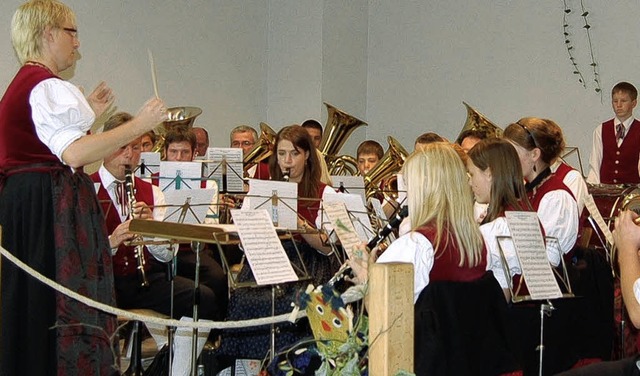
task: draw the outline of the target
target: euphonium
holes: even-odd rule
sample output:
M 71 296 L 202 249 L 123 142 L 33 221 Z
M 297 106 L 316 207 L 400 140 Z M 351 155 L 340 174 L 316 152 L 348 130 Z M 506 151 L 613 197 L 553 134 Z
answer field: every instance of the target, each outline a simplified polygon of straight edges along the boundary
M 261 122 L 260 125 L 261 133 L 256 143 L 243 159 L 243 167 L 245 172 L 261 161 L 269 157 L 273 152 L 275 145 L 276 132 L 265 123 Z
M 325 157 L 330 175 L 356 175 L 358 171 L 356 159 L 350 156 L 345 155 L 341 156 L 337 155 L 351 133 L 358 127 L 367 125 L 367 123 L 348 114 L 325 102 L 324 103 L 328 113 L 327 122 L 324 129 L 322 141 L 319 149 Z
M 391 136 L 387 136 L 389 147 L 381 159 L 364 177 L 365 190 L 367 198 L 371 198 L 381 191 L 385 198 L 389 200 L 394 199 L 391 194 L 394 189 L 391 185 L 395 180 L 394 175 L 400 171 L 404 162 L 409 154 L 397 140 Z M 384 185 L 381 190 L 380 185 L 384 180 Z
M 503 130 L 495 124 L 489 120 L 486 116 L 482 114 L 473 108 L 465 102 L 463 102 L 467 110 L 467 118 L 465 123 L 456 140 L 456 144 L 461 144 L 462 140 L 461 137 L 465 131 L 472 129 L 482 131 L 486 133 L 488 137 L 502 137 Z
M 202 113 L 202 110 L 197 107 L 184 106 L 180 107 L 173 107 L 167 109 L 168 120 L 164 122 L 154 130 L 158 137 L 152 151 L 155 152 L 160 152 L 162 155 L 162 159 L 164 159 L 164 150 L 165 134 L 170 130 L 176 127 L 183 127 L 188 128 L 192 127 L 195 121 L 196 117 Z
M 134 194 L 134 182 L 133 173 L 130 165 L 125 165 L 125 180 L 124 187 L 127 199 L 128 209 L 128 219 L 133 219 L 134 208 L 136 201 Z M 144 246 L 142 243 L 142 239 L 140 236 L 136 236 L 134 240 L 137 244 L 135 246 L 135 257 L 136 259 L 138 272 L 141 280 L 141 287 L 148 287 L 149 283 L 146 276 L 145 267 L 146 262 L 144 254 Z

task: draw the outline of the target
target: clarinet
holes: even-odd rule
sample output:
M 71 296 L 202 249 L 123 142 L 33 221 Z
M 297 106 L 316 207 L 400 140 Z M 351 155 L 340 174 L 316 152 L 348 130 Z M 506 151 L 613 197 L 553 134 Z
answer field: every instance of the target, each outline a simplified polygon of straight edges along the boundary
M 404 205 L 401 209 L 374 237 L 369 240 L 367 247 L 371 250 L 375 247 L 390 234 L 393 230 L 399 226 L 402 221 L 408 214 L 408 207 Z
M 398 213 L 389 221 L 387 225 L 382 228 L 375 236 L 368 241 L 367 246 L 368 250 L 373 250 L 381 242 L 396 228 L 400 225 L 402 221 L 408 214 L 408 207 L 404 205 Z M 329 285 L 333 285 L 340 279 L 345 275 L 353 277 L 353 274 L 350 266 L 345 262 L 336 273 L 328 282 Z
M 134 182 L 133 173 L 130 165 L 125 165 L 125 179 L 124 188 L 127 196 L 128 210 L 128 214 L 127 219 L 133 219 L 134 205 L 137 203 L 134 195 Z M 141 282 L 141 287 L 147 288 L 149 285 L 145 270 L 145 266 L 146 262 L 144 254 L 144 246 L 142 243 L 142 239 L 140 236 L 136 236 L 135 240 L 139 243 L 134 248 L 137 267 Z

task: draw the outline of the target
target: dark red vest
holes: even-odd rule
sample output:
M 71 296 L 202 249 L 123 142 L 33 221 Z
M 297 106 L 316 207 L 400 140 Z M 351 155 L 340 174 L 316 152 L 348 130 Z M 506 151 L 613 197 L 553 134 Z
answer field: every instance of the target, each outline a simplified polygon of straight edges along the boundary
M 302 216 L 309 224 L 315 227 L 315 223 L 319 209 L 320 205 L 320 200 L 306 200 L 299 197 L 297 205 L 298 215 Z M 314 198 L 321 199 L 323 194 L 324 189 L 327 185 L 321 182 L 319 185 L 317 193 Z
M 113 257 L 113 268 L 115 277 L 128 277 L 137 275 L 137 261 L 135 257 L 135 248 L 120 245 L 117 252 Z M 99 200 L 104 214 L 108 232 L 110 234 L 114 231 L 116 227 L 122 223 L 117 210 L 101 180 L 98 171 L 91 175 L 93 181 L 101 184 L 97 194 Z M 144 202 L 151 206 L 154 204 L 152 185 L 136 177 L 135 178 L 135 195 L 136 201 Z M 144 246 L 145 266 L 145 271 L 150 270 L 152 263 L 159 263 L 148 251 Z
M 443 229 L 442 238 L 438 249 L 434 249 L 435 253 L 434 264 L 429 275 L 430 282 L 441 281 L 457 281 L 466 282 L 478 280 L 486 273 L 487 259 L 487 250 L 483 243 L 482 258 L 477 266 L 459 266 L 460 260 L 460 256 L 456 245 L 454 236 L 447 229 Z M 436 235 L 436 229 L 432 226 L 424 226 L 415 230 L 423 235 L 430 241 L 432 245 L 435 243 Z M 444 240 L 449 239 L 448 243 Z
M 56 77 L 45 69 L 37 66 L 26 65 L 20 69 L 14 79 L 9 85 L 0 103 L 0 170 L 36 163 L 54 162 L 59 163 L 59 159 L 53 154 L 48 147 L 41 142 L 36 133 L 35 126 L 32 120 L 32 112 L 29 100 L 31 92 L 36 85 L 47 79 Z
M 269 164 L 267 159 L 263 161 L 259 162 L 256 167 L 253 178 L 255 179 L 266 180 L 270 180 Z
M 616 133 L 613 119 L 602 124 L 602 161 L 600 169 L 600 182 L 606 184 L 636 184 L 640 183 L 640 177 L 638 173 L 638 166 L 640 151 L 638 145 L 640 145 L 640 121 L 634 120 L 631 127 L 627 129 L 622 144 L 618 147 L 615 133 Z
M 532 191 L 528 192 L 528 197 L 533 209 L 533 210 L 537 211 L 539 207 L 541 201 L 545 194 L 552 191 L 557 190 L 563 190 L 567 192 L 575 199 L 574 195 L 568 187 L 564 184 L 563 179 L 560 175 L 552 173 L 550 177 L 540 185 Z

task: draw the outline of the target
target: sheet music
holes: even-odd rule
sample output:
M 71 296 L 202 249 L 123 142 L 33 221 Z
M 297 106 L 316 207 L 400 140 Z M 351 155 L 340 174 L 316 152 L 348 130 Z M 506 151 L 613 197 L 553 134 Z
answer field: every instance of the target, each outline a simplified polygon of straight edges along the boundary
M 244 174 L 242 149 L 236 148 L 210 148 L 207 149 L 207 154 L 206 158 L 209 162 L 205 164 L 205 170 L 204 175 L 217 181 L 219 189 L 223 192 L 244 192 L 244 183 L 243 178 Z M 226 176 L 226 187 L 223 187 L 223 176 Z
M 193 333 L 192 328 L 178 327 L 175 333 L 175 338 L 174 355 L 172 367 L 172 376 L 188 376 L 191 370 L 192 344 Z M 199 329 L 197 335 L 197 354 L 199 355 L 203 348 L 209 334 L 209 330 Z M 186 321 L 193 322 L 192 318 L 188 317 L 182 317 L 180 321 Z M 214 322 L 210 320 L 198 320 L 202 322 Z
M 269 181 L 256 179 L 250 179 L 249 184 L 250 188 L 248 193 L 243 202 L 242 209 L 266 209 L 271 216 L 272 222 L 276 223 L 277 227 L 289 229 L 298 229 L 297 203 L 298 185 L 292 182 Z M 273 196 L 277 196 L 277 200 L 272 199 Z
M 368 213 L 360 196 L 356 194 L 338 193 L 326 193 L 323 197 L 323 206 L 329 203 L 337 202 L 341 202 L 345 204 L 347 210 L 350 215 L 350 219 L 357 234 L 361 241 L 365 241 L 375 234 L 372 227 Z M 324 217 L 322 222 L 325 222 Z M 326 229 L 329 231 L 332 229 Z
M 137 168 L 135 172 L 135 176 L 142 178 L 150 178 L 154 174 L 158 173 L 160 169 L 160 162 L 161 157 L 160 153 L 156 152 L 142 152 L 140 158 L 140 163 L 139 168 Z
M 555 278 L 548 259 L 546 249 L 539 222 L 536 212 L 518 211 L 505 211 L 507 222 L 515 247 L 516 251 L 528 289 L 532 299 L 536 300 L 558 298 L 563 296 Z
M 217 215 L 214 211 L 216 207 L 211 208 L 211 203 L 214 197 L 217 193 L 217 189 L 197 189 L 187 190 L 184 189 L 180 190 L 169 190 L 164 193 L 166 205 L 172 205 L 167 208 L 164 221 L 191 224 L 203 224 L 207 215 Z
M 584 200 L 586 208 L 598 227 L 604 235 L 606 240 L 610 244 L 614 244 L 612 233 L 609 227 L 605 222 L 598 208 L 597 207 L 592 195 L 586 195 Z
M 258 210 L 244 210 L 232 209 L 231 213 L 248 261 L 255 279 L 258 285 L 265 285 L 282 283 L 299 280 L 286 254 L 274 227 L 268 212 L 264 209 Z
M 363 240 L 358 236 L 344 202 L 335 201 L 333 202 L 329 202 L 325 201 L 323 205 L 326 214 L 329 219 L 334 230 L 348 256 L 351 258 L 351 254 L 353 249 L 363 243 Z
M 202 162 L 184 162 L 162 161 L 160 164 L 159 186 L 163 192 L 171 190 L 192 189 L 200 189 L 202 172 Z
M 331 176 L 331 180 L 333 184 L 333 188 L 339 190 L 341 186 L 344 187 L 344 193 L 356 194 L 361 196 L 364 203 L 366 200 L 366 195 L 364 185 L 364 181 L 362 176 Z

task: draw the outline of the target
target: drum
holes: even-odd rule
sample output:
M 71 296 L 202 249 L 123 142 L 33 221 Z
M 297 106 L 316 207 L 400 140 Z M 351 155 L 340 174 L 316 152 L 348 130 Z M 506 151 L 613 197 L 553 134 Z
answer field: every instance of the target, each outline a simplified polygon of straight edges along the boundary
M 633 197 L 640 196 L 640 188 L 635 185 L 621 185 L 599 184 L 588 184 L 588 191 L 593 197 L 596 206 L 610 230 L 613 230 L 613 224 L 618 212 L 630 202 Z M 600 230 L 593 227 L 588 219 L 589 213 L 583 216 L 582 222 L 583 228 L 593 229 L 593 233 L 588 241 L 583 241 L 590 247 L 598 249 L 604 249 L 606 240 L 604 236 Z

